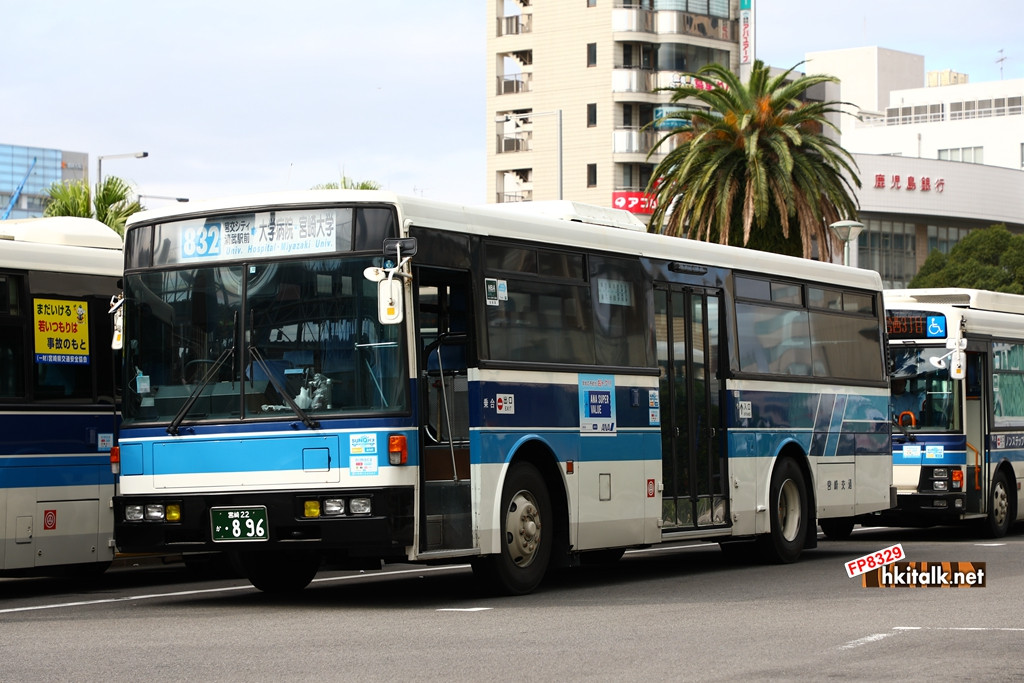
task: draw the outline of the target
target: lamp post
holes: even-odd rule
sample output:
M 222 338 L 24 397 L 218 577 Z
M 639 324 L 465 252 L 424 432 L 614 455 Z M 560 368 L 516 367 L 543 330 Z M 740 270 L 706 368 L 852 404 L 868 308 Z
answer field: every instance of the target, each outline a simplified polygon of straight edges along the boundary
M 499 123 L 506 123 L 514 119 L 519 120 L 529 119 L 533 117 L 553 115 L 557 117 L 557 151 L 558 173 L 558 200 L 563 199 L 563 145 L 562 122 L 562 109 L 542 112 L 531 112 L 520 114 L 506 114 L 496 116 L 495 121 Z
M 180 202 L 188 202 L 190 198 L 184 197 L 178 197 L 164 196 L 145 194 L 138 194 L 137 197 L 140 200 L 144 198 L 166 200 Z
M 108 155 L 102 155 L 97 157 L 98 163 L 98 174 L 97 172 L 98 179 L 97 184 L 102 184 L 102 162 L 104 159 L 119 158 L 144 158 L 148 157 L 148 152 L 142 151 L 142 152 Z
M 851 220 L 841 220 L 833 223 L 829 226 L 835 236 L 844 243 L 843 265 L 850 266 L 850 243 L 856 241 L 859 235 L 865 227 L 863 223 Z

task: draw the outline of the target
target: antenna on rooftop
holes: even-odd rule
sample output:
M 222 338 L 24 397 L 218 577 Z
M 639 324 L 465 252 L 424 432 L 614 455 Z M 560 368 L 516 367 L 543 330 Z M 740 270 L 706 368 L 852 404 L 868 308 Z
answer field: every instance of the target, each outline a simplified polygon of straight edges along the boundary
M 1007 58 L 1004 54 L 1004 50 L 999 48 L 998 52 L 1000 56 L 994 61 L 999 65 L 1000 73 L 1000 80 L 1004 79 L 1003 78 L 1003 62 L 1005 62 Z

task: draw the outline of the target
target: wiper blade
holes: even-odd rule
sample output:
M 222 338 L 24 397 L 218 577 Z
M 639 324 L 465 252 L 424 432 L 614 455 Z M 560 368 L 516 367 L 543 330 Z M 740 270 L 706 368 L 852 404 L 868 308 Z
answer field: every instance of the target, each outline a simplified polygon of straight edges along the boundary
M 309 429 L 320 429 L 320 424 L 318 421 L 314 420 L 301 408 L 297 404 L 284 387 L 283 388 L 268 366 L 264 358 L 255 345 L 250 345 L 249 350 L 249 354 L 255 361 L 263 371 L 275 389 L 281 396 L 285 402 Z
M 211 366 L 202 379 L 196 386 L 191 393 L 188 398 L 178 411 L 166 430 L 169 435 L 178 435 L 180 425 L 198 399 L 203 389 L 208 386 L 226 360 L 233 355 L 236 347 L 232 346 L 224 350 Z

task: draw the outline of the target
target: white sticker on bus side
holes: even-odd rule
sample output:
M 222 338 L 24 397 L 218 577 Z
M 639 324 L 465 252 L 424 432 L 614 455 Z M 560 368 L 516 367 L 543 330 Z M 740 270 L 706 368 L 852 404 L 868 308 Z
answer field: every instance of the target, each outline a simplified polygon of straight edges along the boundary
M 349 459 L 349 467 L 351 476 L 365 476 L 378 474 L 378 461 L 376 455 L 352 455 Z

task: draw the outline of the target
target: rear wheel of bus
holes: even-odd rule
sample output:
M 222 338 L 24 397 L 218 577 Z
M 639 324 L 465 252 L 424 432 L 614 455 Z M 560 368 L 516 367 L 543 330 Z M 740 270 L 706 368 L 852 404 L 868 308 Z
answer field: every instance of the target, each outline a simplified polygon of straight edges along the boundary
M 757 540 L 762 554 L 768 561 L 779 563 L 792 563 L 798 559 L 804 546 L 808 520 L 808 502 L 804 476 L 792 458 L 783 458 L 778 461 L 772 474 L 769 492 L 769 511 L 771 526 L 770 532 Z
M 242 574 L 257 588 L 263 592 L 277 594 L 297 592 L 302 590 L 312 581 L 320 567 L 322 559 L 320 554 L 314 551 L 289 551 L 245 552 L 238 554 L 238 560 Z
M 1015 515 L 1015 511 L 1011 502 L 1009 484 L 1004 470 L 997 471 L 993 480 L 989 502 L 989 507 L 985 525 L 986 535 L 992 538 L 998 538 L 1006 535 Z
M 529 463 L 517 463 L 510 469 L 502 491 L 501 527 L 502 548 L 499 554 L 479 559 L 473 563 L 474 573 L 491 587 L 503 593 L 517 595 L 530 593 L 539 585 L 547 570 L 551 554 L 554 527 L 549 493 L 543 478 L 537 469 Z

